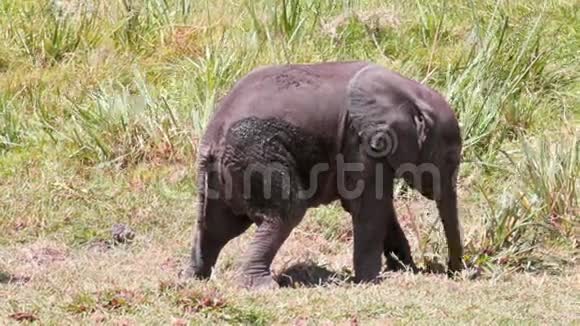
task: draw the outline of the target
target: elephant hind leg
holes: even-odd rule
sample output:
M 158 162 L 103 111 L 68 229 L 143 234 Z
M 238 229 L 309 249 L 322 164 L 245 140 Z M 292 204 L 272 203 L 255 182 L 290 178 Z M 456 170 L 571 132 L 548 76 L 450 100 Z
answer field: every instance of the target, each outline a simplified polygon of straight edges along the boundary
M 212 184 L 211 180 L 206 180 L 201 185 L 198 197 L 199 212 L 191 252 L 191 258 L 190 265 L 186 272 L 186 277 L 194 277 L 200 279 L 206 279 L 211 276 L 211 272 L 223 247 L 231 240 L 240 235 L 249 228 L 252 222 L 246 215 L 238 215 L 234 214 L 231 208 L 222 200 L 215 198 L 208 198 L 207 189 L 207 184 Z M 201 178 L 207 178 L 208 174 L 201 172 Z
M 278 284 L 271 275 L 270 268 L 276 254 L 291 232 L 294 226 L 284 222 L 282 219 L 269 217 L 259 224 L 258 228 L 251 243 L 243 265 L 241 280 L 242 285 L 248 288 L 277 288 Z
M 211 276 L 211 272 L 223 247 L 231 240 L 246 231 L 252 222 L 247 216 L 241 215 L 235 215 L 226 207 L 222 203 L 212 202 L 207 207 L 207 212 L 205 216 L 200 218 L 196 228 L 191 253 L 191 262 L 186 276 L 202 279 L 206 279 Z
M 278 251 L 289 236 L 294 228 L 300 223 L 306 211 L 307 207 L 306 202 L 296 196 L 300 188 L 296 176 L 291 179 L 293 182 L 290 188 L 290 197 L 284 199 L 281 195 L 280 190 L 285 187 L 280 187 L 278 181 L 275 177 L 273 181 L 274 187 L 274 196 L 269 200 L 260 199 L 254 202 L 254 207 L 261 206 L 259 209 L 253 210 L 250 217 L 254 219 L 258 227 L 246 254 L 244 258 L 241 281 L 243 286 L 250 288 L 277 288 L 278 284 L 273 278 L 270 271 L 271 265 Z

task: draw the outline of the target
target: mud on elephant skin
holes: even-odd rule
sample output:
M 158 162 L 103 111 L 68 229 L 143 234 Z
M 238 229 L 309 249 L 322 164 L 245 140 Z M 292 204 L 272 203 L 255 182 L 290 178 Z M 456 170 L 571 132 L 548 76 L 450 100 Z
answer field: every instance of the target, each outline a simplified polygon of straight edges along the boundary
M 250 225 L 257 224 L 257 230 L 247 250 L 242 256 L 242 283 L 248 287 L 269 288 L 278 286 L 270 272 L 270 266 L 277 252 L 292 231 L 301 221 L 307 209 L 339 200 L 352 219 L 354 238 L 353 266 L 356 282 L 376 282 L 385 256 L 388 268 L 397 269 L 406 266 L 416 270 L 407 239 L 398 222 L 393 204 L 393 180 L 401 177 L 411 186 L 436 203 L 444 228 L 449 253 L 448 270 L 454 272 L 463 269 L 463 248 L 457 211 L 456 180 L 462 145 L 458 123 L 452 110 L 444 98 L 432 89 L 373 63 L 365 62 L 330 62 L 310 64 L 275 65 L 258 68 L 241 79 L 217 106 L 201 140 L 198 155 L 199 213 L 193 241 L 190 264 L 184 275 L 199 278 L 208 278 L 222 248 L 232 239 L 245 232 Z

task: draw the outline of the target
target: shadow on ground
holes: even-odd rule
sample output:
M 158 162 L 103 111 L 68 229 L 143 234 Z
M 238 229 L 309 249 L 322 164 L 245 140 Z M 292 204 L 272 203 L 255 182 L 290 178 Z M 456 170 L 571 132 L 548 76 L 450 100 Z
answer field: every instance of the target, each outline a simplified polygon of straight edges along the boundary
M 312 262 L 302 262 L 293 265 L 285 269 L 278 274 L 277 279 L 281 287 L 288 287 L 292 288 L 297 287 L 311 287 L 322 286 L 347 282 L 351 282 L 351 276 L 345 272 L 335 272 L 317 264 Z
M 277 276 L 277 280 L 280 286 L 289 288 L 302 287 L 312 287 L 355 282 L 352 274 L 347 271 L 338 272 L 329 270 L 327 268 L 313 262 L 300 262 L 289 267 L 281 271 Z M 425 261 L 426 266 L 417 270 L 415 273 L 427 275 L 449 275 L 444 264 L 431 260 Z M 477 273 L 468 278 L 476 278 L 480 273 Z M 388 277 L 387 274 L 382 277 Z
M 31 279 L 30 278 L 25 276 L 19 276 L 13 275 L 3 271 L 0 271 L 0 284 L 22 284 L 27 282 Z

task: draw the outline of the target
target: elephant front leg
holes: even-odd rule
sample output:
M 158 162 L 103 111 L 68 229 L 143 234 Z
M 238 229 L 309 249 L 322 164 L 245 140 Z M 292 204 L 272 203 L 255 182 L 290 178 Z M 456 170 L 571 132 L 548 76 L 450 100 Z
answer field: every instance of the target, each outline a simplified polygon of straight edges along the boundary
M 277 288 L 278 284 L 271 275 L 270 268 L 273 260 L 278 251 L 293 229 L 293 225 L 279 218 L 273 219 L 267 218 L 260 223 L 251 243 L 242 268 L 242 282 L 245 287 L 250 288 L 266 289 Z
M 443 192 L 441 198 L 437 200 L 437 206 L 443 225 L 448 247 L 448 254 L 449 258 L 448 265 L 448 269 L 450 273 L 461 271 L 464 267 L 463 262 L 463 245 L 461 235 L 460 224 L 458 219 L 457 204 L 457 198 L 456 191 L 450 187 L 447 187 Z
M 387 232 L 387 220 L 384 214 L 385 200 L 381 200 L 374 198 L 372 191 L 365 191 L 361 199 L 354 203 L 355 209 L 350 210 L 353 218 L 354 234 L 354 260 L 355 282 L 374 282 L 379 274 L 382 266 L 382 256 L 384 248 L 384 243 Z
M 355 282 L 374 282 L 379 274 L 382 264 L 383 242 L 386 227 L 377 220 L 384 220 L 384 218 L 375 218 L 367 216 L 368 220 L 358 222 L 354 229 L 354 260 Z

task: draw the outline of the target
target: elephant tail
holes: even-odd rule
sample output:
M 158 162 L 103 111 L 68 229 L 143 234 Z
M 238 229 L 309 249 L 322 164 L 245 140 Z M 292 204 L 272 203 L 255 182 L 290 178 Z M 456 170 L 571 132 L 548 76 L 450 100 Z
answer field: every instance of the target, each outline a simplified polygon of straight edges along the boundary
M 200 189 L 198 207 L 198 218 L 202 219 L 203 218 L 204 219 L 206 215 L 207 201 L 208 181 L 207 172 L 203 171 L 201 176 L 200 176 L 202 184 L 202 188 Z
M 208 168 L 213 161 L 214 161 L 212 157 L 200 157 L 199 162 L 198 174 L 197 176 L 198 182 L 197 186 L 198 192 L 198 200 L 197 204 L 198 218 L 198 223 L 203 225 L 205 222 L 206 212 L 208 200 L 209 178 L 208 175 Z

